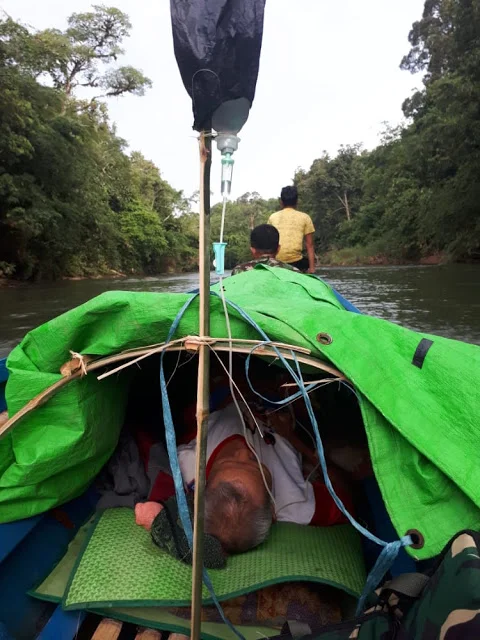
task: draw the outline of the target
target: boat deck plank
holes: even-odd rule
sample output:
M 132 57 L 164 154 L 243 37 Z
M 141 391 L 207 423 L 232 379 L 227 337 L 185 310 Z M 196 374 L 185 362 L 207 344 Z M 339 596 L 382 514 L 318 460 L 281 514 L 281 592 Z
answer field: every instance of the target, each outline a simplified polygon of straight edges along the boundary
M 135 640 L 162 640 L 162 635 L 159 631 L 152 629 L 140 629 L 135 636 Z M 171 638 L 173 634 L 171 634 L 170 637 Z
M 108 618 L 105 618 L 100 621 L 100 623 L 94 633 L 91 640 L 117 640 L 122 630 L 123 623 L 117 620 L 112 619 Z

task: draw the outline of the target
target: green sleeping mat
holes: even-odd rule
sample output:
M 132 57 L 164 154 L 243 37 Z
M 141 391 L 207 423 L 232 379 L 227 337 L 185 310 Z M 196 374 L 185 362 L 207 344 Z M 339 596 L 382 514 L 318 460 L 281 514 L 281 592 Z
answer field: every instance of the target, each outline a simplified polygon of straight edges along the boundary
M 44 600 L 60 603 L 65 598 L 68 585 L 75 579 L 76 571 L 80 566 L 101 521 L 114 521 L 123 528 L 127 524 L 129 532 L 124 531 L 127 537 L 133 532 L 133 514 L 127 509 L 114 509 L 94 518 L 81 527 L 75 538 L 71 542 L 65 555 L 38 587 L 30 592 L 31 596 Z M 188 634 L 190 627 L 189 620 L 175 615 L 164 607 L 142 606 L 109 606 L 104 609 L 93 604 L 87 607 L 88 611 L 156 629 Z M 347 557 L 353 555 L 348 549 L 349 544 L 361 551 L 357 534 L 348 527 L 338 527 L 326 529 L 316 529 L 304 527 L 294 527 L 308 533 L 315 530 L 321 536 L 324 544 L 332 544 L 328 555 L 336 555 L 340 558 L 347 548 Z M 232 640 L 236 637 L 225 624 L 203 621 L 202 626 L 202 637 L 207 640 Z M 278 634 L 278 629 L 259 625 L 240 625 L 239 629 L 246 640 L 258 640 L 258 637 L 268 637 Z M 355 554 L 348 582 L 355 582 L 354 573 L 358 573 L 356 580 L 361 587 L 365 576 L 361 554 Z M 315 582 L 337 584 L 350 593 L 354 591 L 349 587 L 341 584 L 342 579 L 339 572 L 330 580 L 322 579 L 317 576 Z M 290 525 L 277 525 L 272 536 L 273 543 L 264 546 L 272 547 L 277 556 L 282 553 L 282 548 L 275 551 L 277 535 L 276 529 L 290 529 Z M 135 524 L 135 530 L 142 532 L 141 540 L 144 547 L 150 545 L 149 534 Z M 315 562 L 310 564 L 318 569 L 321 564 L 320 557 L 316 556 Z M 114 573 L 107 572 L 108 582 L 114 582 Z M 108 545 L 118 550 L 118 539 L 115 545 L 111 539 Z M 155 554 L 164 555 L 151 545 Z M 174 561 L 176 569 L 184 566 Z M 298 532 L 293 543 L 296 547 L 298 540 Z M 328 532 L 337 534 L 334 536 L 324 536 Z M 259 550 L 250 553 L 258 556 Z
M 148 532 L 136 525 L 133 511 L 125 508 L 109 509 L 99 515 L 91 528 L 85 545 L 78 558 L 67 588 L 63 603 L 65 609 L 111 606 L 188 606 L 191 599 L 191 568 L 158 549 L 153 543 Z M 339 588 L 352 595 L 359 595 L 364 585 L 365 575 L 362 551 L 358 534 L 348 525 L 323 528 L 309 527 L 286 523 L 274 525 L 268 541 L 253 551 L 229 558 L 226 569 L 209 571 L 218 600 L 226 600 L 270 585 L 284 582 L 305 581 L 327 584 Z M 204 587 L 203 604 L 212 603 Z
M 172 614 L 166 609 L 155 607 L 137 607 L 131 608 L 126 607 L 122 608 L 109 608 L 104 610 L 91 607 L 90 612 L 132 623 L 137 625 L 160 630 L 174 632 L 188 635 L 190 631 L 190 621 Z M 80 552 L 86 541 L 92 521 L 82 527 L 70 544 L 66 553 L 46 579 L 35 589 L 28 594 L 38 599 L 57 603 L 61 603 L 71 574 Z M 202 622 L 201 629 L 203 640 L 237 640 L 237 636 L 223 623 Z M 251 626 L 241 625 L 241 632 L 246 640 L 258 640 L 258 638 L 278 635 L 278 629 L 261 626 Z

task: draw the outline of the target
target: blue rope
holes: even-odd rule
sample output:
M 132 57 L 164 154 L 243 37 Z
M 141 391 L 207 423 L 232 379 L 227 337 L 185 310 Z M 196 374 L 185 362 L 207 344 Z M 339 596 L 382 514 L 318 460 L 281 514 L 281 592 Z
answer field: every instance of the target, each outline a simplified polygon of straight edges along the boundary
M 175 430 L 172 416 L 164 370 L 164 357 L 167 350 L 162 350 L 160 358 L 160 383 L 167 449 L 174 482 L 179 515 L 191 550 L 193 546 L 193 528 L 187 503 L 185 489 L 178 459 Z M 207 570 L 203 568 L 202 573 L 203 581 L 207 588 L 211 598 L 224 622 L 240 640 L 245 640 L 244 636 L 239 632 L 226 617 L 222 607 L 216 595 L 214 588 Z M 178 313 L 171 326 L 165 343 L 170 342 L 185 312 L 198 294 L 194 294 L 187 300 Z
M 379 584 L 391 567 L 398 555 L 402 547 L 412 544 L 412 539 L 410 535 L 403 537 L 399 540 L 385 544 L 375 564 L 367 577 L 363 591 L 357 603 L 356 614 L 358 616 L 364 613 L 366 600 L 368 596 Z
M 193 530 L 189 512 L 180 468 L 178 458 L 175 432 L 167 388 L 164 370 L 164 357 L 167 350 L 162 350 L 160 358 L 160 383 L 164 423 L 165 427 L 167 451 L 174 481 L 176 497 L 180 516 L 182 523 L 190 548 L 192 548 L 193 540 Z M 184 314 L 197 295 L 195 294 L 190 297 L 182 307 L 178 313 L 171 326 L 167 336 L 166 343 L 170 342 Z
M 297 371 L 296 373 L 283 355 L 271 341 L 261 327 L 242 309 L 230 301 L 226 300 L 227 304 L 232 308 L 260 334 L 264 342 L 253 347 L 247 357 L 245 364 L 246 378 L 252 392 L 265 401 L 281 406 L 293 400 L 303 396 L 305 403 L 314 431 L 320 464 L 325 484 L 335 504 L 356 530 L 365 537 L 383 548 L 374 566 L 368 575 L 364 589 L 357 606 L 357 616 L 362 613 L 367 596 L 381 581 L 395 560 L 401 548 L 412 544 L 411 536 L 407 535 L 394 542 L 386 542 L 374 535 L 359 523 L 355 519 L 348 511 L 336 493 L 330 480 L 328 473 L 324 449 L 317 422 L 308 392 L 314 385 L 305 385 L 297 358 L 294 352 L 291 352 Z M 299 388 L 298 392 L 280 401 L 273 401 L 263 396 L 255 390 L 251 382 L 249 372 L 251 357 L 258 348 L 267 344 L 272 348 Z

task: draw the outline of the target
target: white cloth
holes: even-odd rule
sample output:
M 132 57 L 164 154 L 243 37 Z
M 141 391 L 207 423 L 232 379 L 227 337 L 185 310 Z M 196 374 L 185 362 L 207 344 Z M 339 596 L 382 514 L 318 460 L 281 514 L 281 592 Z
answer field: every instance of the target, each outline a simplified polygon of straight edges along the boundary
M 275 499 L 277 520 L 302 524 L 309 524 L 315 511 L 315 499 L 312 485 L 303 478 L 301 456 L 291 445 L 287 440 L 278 434 L 274 434 L 275 444 L 267 445 L 256 429 L 254 435 L 248 430 L 247 435 L 260 460 L 269 470 L 272 476 L 272 493 Z M 224 409 L 211 414 L 209 419 L 207 445 L 207 461 L 219 444 L 229 437 L 237 434 L 244 435 L 243 426 L 235 405 L 231 404 Z M 189 488 L 193 487 L 195 472 L 196 438 L 189 443 L 178 447 L 178 455 L 180 467 L 185 485 Z M 260 424 L 263 433 L 269 432 L 268 428 Z

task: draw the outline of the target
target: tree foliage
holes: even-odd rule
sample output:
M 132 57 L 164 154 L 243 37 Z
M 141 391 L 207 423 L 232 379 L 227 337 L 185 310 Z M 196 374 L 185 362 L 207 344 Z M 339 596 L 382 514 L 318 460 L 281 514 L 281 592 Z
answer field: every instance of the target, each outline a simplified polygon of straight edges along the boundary
M 19 65 L 24 73 L 29 73 L 36 79 L 49 78 L 54 87 L 70 97 L 79 86 L 102 90 L 102 96 L 119 96 L 126 93 L 141 95 L 151 86 L 151 81 L 138 70 L 129 66 L 112 66 L 123 53 L 122 42 L 128 37 L 131 26 L 128 16 L 115 8 L 96 4 L 91 12 L 72 14 L 68 20 L 68 28 L 64 31 L 54 29 L 32 32 L 25 27 L 9 19 L 1 21 L 0 36 L 7 47 L 9 55 L 9 63 Z
M 138 152 L 127 153 L 127 146 L 110 123 L 103 96 L 142 95 L 151 83 L 138 69 L 118 63 L 131 27 L 128 17 L 116 8 L 95 5 L 90 12 L 72 14 L 65 30 L 34 31 L 7 17 L 0 21 L 0 207 L 0 274 L 26 279 L 89 275 L 112 272 L 147 273 L 196 268 L 198 252 L 198 215 L 191 210 L 196 203 L 171 187 L 162 177 L 157 167 Z M 480 259 L 480 5 L 477 0 L 426 0 L 423 15 L 413 26 L 409 36 L 411 47 L 400 66 L 413 73 L 423 73 L 423 88 L 403 102 L 406 125 L 392 129 L 387 126 L 380 144 L 368 153 L 357 144 L 342 146 L 334 157 L 324 152 L 307 170 L 299 169 L 293 178 L 300 192 L 300 207 L 312 215 L 316 228 L 317 252 L 346 248 L 361 249 L 362 255 L 382 255 L 391 260 L 415 260 L 440 252 L 454 259 Z M 278 208 L 277 198 L 268 200 L 249 192 L 228 205 L 225 228 L 227 268 L 249 258 L 249 231 Z M 214 205 L 211 216 L 212 240 L 219 240 L 222 206 Z
M 121 140 L 109 122 L 105 105 L 97 100 L 87 101 L 79 99 L 74 92 L 79 86 L 100 87 L 109 95 L 140 94 L 149 83 L 139 71 L 130 67 L 110 68 L 102 74 L 100 68 L 115 61 L 123 53 L 120 45 L 130 30 L 129 18 L 116 9 L 95 6 L 92 12 L 70 16 L 66 32 L 49 30 L 34 32 L 8 18 L 0 22 L 0 70 L 2 81 L 0 96 L 0 273 L 26 279 L 31 278 L 88 275 L 113 271 L 155 273 L 168 268 L 181 268 L 180 259 L 191 257 L 195 241 L 186 232 L 182 249 L 183 215 L 187 208 L 182 193 L 174 190 L 161 176 L 159 170 L 139 153 L 126 154 L 126 142 Z
M 478 178 L 480 166 L 480 4 L 475 0 L 426 0 L 422 19 L 414 24 L 409 37 L 412 48 L 402 61 L 402 68 L 415 72 L 424 72 L 424 88 L 406 100 L 403 106 L 408 125 L 394 130 L 387 129 L 381 144 L 370 153 L 362 153 L 359 147 L 342 147 L 334 159 L 324 155 L 313 163 L 309 171 L 298 171 L 295 180 L 299 187 L 304 208 L 313 214 L 317 229 L 317 245 L 319 250 L 349 247 L 365 247 L 370 254 L 382 254 L 391 259 L 414 260 L 442 251 L 454 259 L 478 259 L 480 255 L 480 189 Z M 351 203 L 351 216 L 346 221 L 339 201 L 342 191 L 347 194 Z
M 341 148 L 335 158 L 331 158 L 325 151 L 319 159 L 314 161 L 309 171 L 297 171 L 295 178 L 295 183 L 299 190 L 300 196 L 300 207 L 309 213 L 316 224 L 317 232 L 316 236 L 317 248 L 321 251 L 328 249 L 334 241 L 339 230 L 344 222 L 349 222 L 357 213 L 361 203 L 363 168 L 362 160 L 363 156 L 360 144 Z

